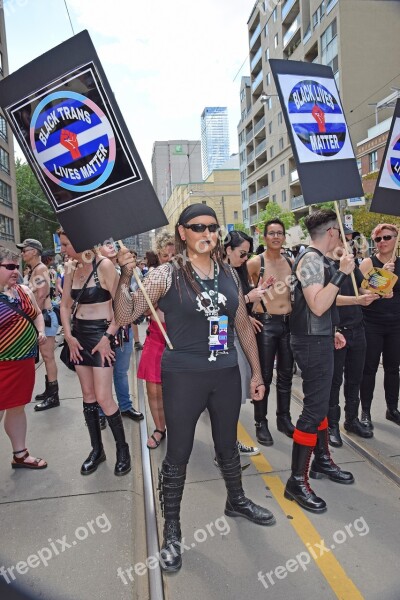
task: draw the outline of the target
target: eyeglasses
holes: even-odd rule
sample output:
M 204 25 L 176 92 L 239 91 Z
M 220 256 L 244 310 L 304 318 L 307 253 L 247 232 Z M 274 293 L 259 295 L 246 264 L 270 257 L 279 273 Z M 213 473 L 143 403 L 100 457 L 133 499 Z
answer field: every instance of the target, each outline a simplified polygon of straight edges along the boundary
M 25 253 L 25 252 L 33 250 L 33 248 L 23 248 L 22 250 L 21 248 L 21 253 Z
M 195 223 L 197 224 L 183 224 L 183 228 L 190 229 L 194 232 L 199 233 L 203 233 L 207 228 L 210 233 L 214 233 L 218 231 L 219 227 L 218 223 L 214 223 L 207 225 L 199 223 Z
M 265 235 L 267 235 L 271 237 L 283 237 L 285 236 L 284 232 L 269 232 Z
M 393 238 L 397 236 L 394 235 L 385 235 L 383 236 L 379 236 L 374 238 L 374 240 L 376 243 L 380 243 L 383 239 L 383 241 L 388 241 Z
M 329 231 L 330 229 L 337 230 L 339 232 L 340 232 L 340 228 L 338 227 L 332 227 L 334 226 L 330 227 L 325 231 Z
M 4 267 L 6 270 L 11 271 L 19 270 L 19 265 L 11 264 L 0 264 L 0 267 Z

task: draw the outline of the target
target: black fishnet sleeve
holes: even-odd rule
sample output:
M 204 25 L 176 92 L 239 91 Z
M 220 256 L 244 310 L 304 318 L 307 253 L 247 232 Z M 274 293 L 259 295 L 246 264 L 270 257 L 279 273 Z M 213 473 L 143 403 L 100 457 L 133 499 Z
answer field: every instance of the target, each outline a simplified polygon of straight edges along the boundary
M 246 356 L 251 368 L 252 376 L 252 380 L 256 382 L 256 385 L 263 385 L 263 380 L 262 376 L 257 345 L 255 334 L 248 315 L 246 305 L 242 290 L 239 286 L 239 304 L 235 318 L 235 327 L 239 340 L 241 346 Z
M 114 300 L 114 314 L 117 324 L 121 326 L 130 324 L 148 310 L 149 306 L 140 288 L 134 293 L 130 292 L 131 275 L 126 272 L 123 267 Z M 170 288 L 172 281 L 172 267 L 168 263 L 153 270 L 147 275 L 143 281 L 143 285 L 153 305 L 157 304 L 158 300 L 165 295 Z

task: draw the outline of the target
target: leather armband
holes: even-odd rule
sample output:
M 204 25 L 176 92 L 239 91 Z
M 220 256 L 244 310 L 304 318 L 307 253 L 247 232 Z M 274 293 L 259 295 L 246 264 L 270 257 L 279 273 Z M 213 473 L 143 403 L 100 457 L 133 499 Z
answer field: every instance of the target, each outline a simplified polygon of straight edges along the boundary
M 111 343 L 114 339 L 115 336 L 112 334 L 106 332 L 102 335 L 105 337 L 107 337 L 107 338 L 110 342 Z
M 330 281 L 330 283 L 331 283 L 339 288 L 340 288 L 343 283 L 346 279 L 348 275 L 339 270 L 333 275 L 333 276 Z

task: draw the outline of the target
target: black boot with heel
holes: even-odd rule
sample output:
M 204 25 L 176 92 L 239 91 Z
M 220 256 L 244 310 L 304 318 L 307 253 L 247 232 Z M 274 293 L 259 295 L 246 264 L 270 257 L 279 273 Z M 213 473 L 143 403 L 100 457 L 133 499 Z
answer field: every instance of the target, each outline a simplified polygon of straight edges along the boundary
M 119 408 L 114 414 L 106 417 L 108 423 L 113 434 L 116 444 L 116 462 L 114 472 L 115 476 L 121 476 L 125 475 L 131 471 L 131 460 L 129 448 L 125 438 L 125 434 L 120 411 Z
M 81 468 L 81 475 L 88 475 L 96 471 L 100 463 L 106 460 L 106 456 L 104 450 L 102 442 L 99 418 L 99 408 L 97 403 L 87 403 L 83 402 L 83 411 L 92 446 L 92 450 L 83 464 Z
M 263 397 L 265 398 L 260 401 L 253 401 L 254 411 L 254 415 L 256 434 L 256 438 L 259 444 L 266 446 L 270 446 L 273 445 L 273 439 L 270 432 L 268 428 L 268 421 L 266 417 L 267 413 L 268 403 L 268 398 Z
M 314 479 L 319 479 L 328 478 L 335 482 L 343 484 L 351 484 L 355 482 L 352 473 L 342 470 L 339 466 L 334 463 L 330 453 L 328 441 L 328 432 L 327 428 L 322 430 L 318 430 L 317 437 L 317 443 L 314 452 L 315 456 L 310 469 L 310 477 Z
M 304 445 L 294 442 L 293 445 L 292 456 L 291 475 L 286 485 L 284 496 L 287 499 L 296 501 L 302 507 L 310 512 L 319 513 L 325 512 L 327 508 L 325 501 L 317 496 L 311 488 L 308 479 L 308 472 L 312 454 L 314 449 L 313 446 Z

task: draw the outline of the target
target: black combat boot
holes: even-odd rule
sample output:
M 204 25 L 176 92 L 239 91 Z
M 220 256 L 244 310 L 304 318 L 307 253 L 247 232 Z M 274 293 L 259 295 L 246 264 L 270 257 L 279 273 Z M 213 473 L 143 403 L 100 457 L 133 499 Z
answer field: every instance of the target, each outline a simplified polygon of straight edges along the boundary
M 107 420 L 114 437 L 116 444 L 116 462 L 114 472 L 115 476 L 121 476 L 125 475 L 131 471 L 131 460 L 129 447 L 126 441 L 120 410 L 118 409 L 114 414 L 106 417 Z
M 330 445 L 334 447 L 343 447 L 343 442 L 340 433 L 339 426 L 341 411 L 340 406 L 329 407 L 328 414 L 328 440 Z
M 163 533 L 163 540 L 162 547 L 160 551 L 160 565 L 163 571 L 167 572 L 176 572 L 182 567 L 181 546 L 180 509 L 186 476 L 186 465 L 171 465 L 164 459 L 159 476 L 159 497 L 161 504 L 162 515 L 165 519 Z
M 225 481 L 227 492 L 227 497 L 225 509 L 225 515 L 233 517 L 241 516 L 257 524 L 267 526 L 275 523 L 275 519 L 272 513 L 268 510 L 254 503 L 245 496 L 242 486 L 240 456 L 236 445 L 232 459 L 223 459 L 218 455 L 218 462 L 221 473 Z
M 46 374 L 45 376 L 45 389 L 43 393 L 39 394 L 36 395 L 34 400 L 37 401 L 42 401 L 47 398 L 48 392 L 48 378 Z
M 345 417 L 344 428 L 347 432 L 352 433 L 362 438 L 373 438 L 373 427 L 367 427 L 358 419 L 358 415 L 360 402 L 358 396 L 354 399 L 349 400 L 346 398 L 345 406 Z
M 284 496 L 287 499 L 296 501 L 302 507 L 310 512 L 321 513 L 327 511 L 327 506 L 324 500 L 316 496 L 309 484 L 308 477 L 308 472 L 312 453 L 314 449 L 313 446 L 308 446 L 293 442 L 292 456 L 291 475 L 286 485 Z
M 270 432 L 268 428 L 268 421 L 266 417 L 267 413 L 268 402 L 268 398 L 263 397 L 265 398 L 260 401 L 253 401 L 254 409 L 254 414 L 256 434 L 256 438 L 259 444 L 266 446 L 270 446 L 273 445 L 273 439 Z
M 282 391 L 277 389 L 277 430 L 283 433 L 288 437 L 292 439 L 295 428 L 291 420 L 290 409 L 290 392 Z
M 97 403 L 87 403 L 83 402 L 83 410 L 84 416 L 90 437 L 92 449 L 88 457 L 83 464 L 81 468 L 81 475 L 88 475 L 96 471 L 100 463 L 106 460 L 106 456 L 104 450 L 101 437 L 99 418 L 99 408 Z
M 47 381 L 47 395 L 45 399 L 34 407 L 34 410 L 38 412 L 50 409 L 54 407 L 60 406 L 58 380 L 51 382 Z
M 328 439 L 328 430 L 326 428 L 322 430 L 318 430 L 317 439 L 317 444 L 314 450 L 315 457 L 311 465 L 310 474 L 310 478 L 317 479 L 328 478 L 335 482 L 345 484 L 351 484 L 355 482 L 352 473 L 346 471 L 342 471 L 339 466 L 335 464 L 330 454 Z

